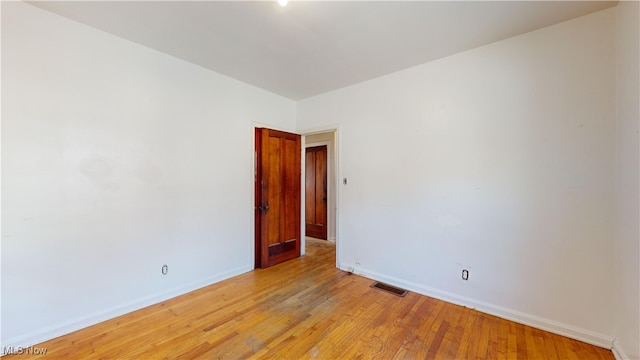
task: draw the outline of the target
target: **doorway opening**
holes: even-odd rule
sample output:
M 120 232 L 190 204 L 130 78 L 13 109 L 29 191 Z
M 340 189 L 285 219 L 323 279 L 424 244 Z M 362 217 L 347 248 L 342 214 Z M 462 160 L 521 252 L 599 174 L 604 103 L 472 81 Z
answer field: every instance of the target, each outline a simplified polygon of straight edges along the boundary
M 316 239 L 337 243 L 338 216 L 337 161 L 337 134 L 336 130 L 325 131 L 305 134 L 304 167 L 305 178 L 303 182 L 304 214 L 302 221 L 305 238 Z M 336 265 L 339 258 L 339 247 L 336 245 Z

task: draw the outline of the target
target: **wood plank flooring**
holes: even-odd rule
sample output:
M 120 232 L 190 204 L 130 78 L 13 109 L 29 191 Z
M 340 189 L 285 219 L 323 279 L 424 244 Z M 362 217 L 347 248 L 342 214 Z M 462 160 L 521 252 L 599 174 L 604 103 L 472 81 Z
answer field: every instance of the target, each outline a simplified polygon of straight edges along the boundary
M 372 280 L 337 270 L 335 266 L 335 247 L 330 241 L 308 240 L 306 256 L 266 269 L 260 269 L 55 339 L 35 346 L 47 349 L 46 359 L 352 359 L 614 359 L 611 351 L 414 293 L 399 297 L 370 287 Z M 5 360 L 39 358 L 27 355 L 12 355 L 1 358 Z

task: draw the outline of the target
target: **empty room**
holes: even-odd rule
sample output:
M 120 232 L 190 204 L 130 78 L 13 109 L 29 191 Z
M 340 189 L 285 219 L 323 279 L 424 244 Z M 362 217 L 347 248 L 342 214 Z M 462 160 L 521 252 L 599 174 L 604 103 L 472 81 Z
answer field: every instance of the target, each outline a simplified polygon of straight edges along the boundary
M 640 2 L 634 1 L 34 1 L 1 1 L 1 257 L 0 338 L 3 359 L 48 358 L 52 359 L 191 358 L 216 359 L 276 358 L 281 359 L 640 359 Z

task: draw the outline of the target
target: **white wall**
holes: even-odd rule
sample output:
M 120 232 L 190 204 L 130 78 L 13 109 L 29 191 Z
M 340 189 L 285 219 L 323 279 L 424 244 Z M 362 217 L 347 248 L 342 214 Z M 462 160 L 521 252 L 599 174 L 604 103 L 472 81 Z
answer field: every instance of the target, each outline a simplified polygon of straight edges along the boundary
M 341 266 L 418 291 L 606 346 L 616 336 L 617 355 L 638 359 L 638 282 L 638 104 L 637 3 L 622 3 L 618 7 L 300 102 L 296 127 L 296 103 L 22 3 L 2 2 L 2 313 L 0 338 L 3 346 L 34 343 L 251 269 L 253 260 L 252 201 L 252 130 L 256 123 L 288 131 L 340 125 L 341 160 L 338 178 L 347 177 L 350 185 L 341 185 Z M 461 268 L 471 269 L 468 283 L 459 279 Z M 160 276 L 161 265 L 169 264 L 169 276 Z
M 294 131 L 296 103 L 20 2 L 2 2 L 2 335 L 2 346 L 34 343 L 243 272 L 253 269 L 253 166 L 253 121 Z M 169 265 L 169 275 L 161 276 L 161 265 Z
M 614 335 L 616 339 L 614 352 L 618 358 L 640 359 L 640 228 L 640 213 L 639 209 L 640 193 L 639 167 L 640 163 L 640 144 L 639 140 L 640 124 L 640 112 L 639 108 L 640 96 L 639 86 L 640 78 L 639 68 L 640 64 L 639 50 L 640 44 L 640 7 L 638 2 L 620 2 L 616 9 L 617 23 L 616 70 L 616 108 L 617 112 L 616 155 L 616 226 L 614 249 L 615 273 L 614 308 L 615 324 Z
M 411 289 L 610 348 L 612 339 L 613 215 L 615 111 L 614 38 L 614 10 L 607 10 L 298 102 L 298 128 L 313 128 L 337 123 L 340 127 L 340 149 L 339 178 L 348 177 L 348 185 L 340 185 L 341 267 L 355 266 L 356 272 Z M 470 269 L 470 281 L 460 280 L 463 268 Z

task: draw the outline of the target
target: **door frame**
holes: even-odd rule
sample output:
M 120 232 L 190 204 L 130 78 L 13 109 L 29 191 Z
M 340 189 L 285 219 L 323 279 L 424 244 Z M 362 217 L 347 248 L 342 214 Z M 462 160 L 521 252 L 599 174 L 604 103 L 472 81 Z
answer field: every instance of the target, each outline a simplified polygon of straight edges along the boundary
M 336 251 L 336 268 L 340 269 L 342 249 L 341 230 L 341 185 L 340 187 L 343 172 L 341 168 L 340 153 L 340 126 L 337 124 L 296 131 L 253 121 L 251 123 L 251 172 L 254 176 L 251 180 L 250 215 L 251 223 L 255 227 L 255 175 L 257 167 L 255 149 L 255 128 L 266 128 L 299 134 L 301 135 L 301 177 L 300 179 L 301 189 L 304 188 L 305 174 L 305 157 L 306 145 L 305 136 L 331 132 L 335 132 L 333 155 L 331 157 L 334 162 L 335 174 L 335 183 L 333 187 L 335 191 L 336 201 L 335 217 Z M 305 255 L 305 247 L 306 243 L 304 231 L 305 221 L 305 193 L 301 191 L 300 242 L 300 256 Z M 255 246 L 255 229 L 251 230 L 250 247 L 250 251 L 247 255 L 247 260 L 251 264 L 251 268 L 255 268 L 254 264 L 256 251 Z M 327 157 L 329 160 L 329 153 Z

